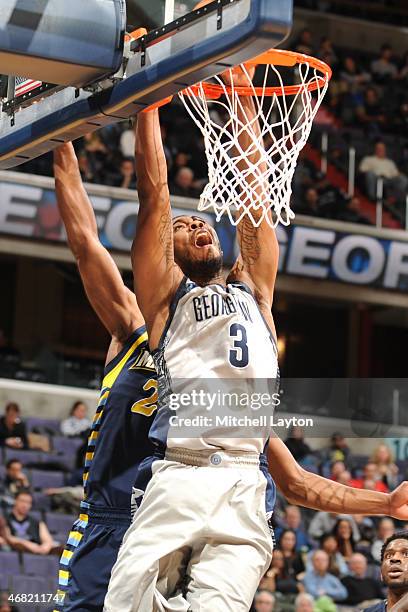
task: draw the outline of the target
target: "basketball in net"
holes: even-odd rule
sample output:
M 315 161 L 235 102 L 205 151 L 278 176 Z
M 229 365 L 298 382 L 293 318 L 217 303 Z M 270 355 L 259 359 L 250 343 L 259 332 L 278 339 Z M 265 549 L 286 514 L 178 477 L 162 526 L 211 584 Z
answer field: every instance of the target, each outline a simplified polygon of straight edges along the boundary
M 188 112 L 203 134 L 208 165 L 209 181 L 200 198 L 199 211 L 215 211 L 217 221 L 226 213 L 232 224 L 236 226 L 246 214 L 257 227 L 265 218 L 274 228 L 279 222 L 288 226 L 294 217 L 291 207 L 292 181 L 298 157 L 310 134 L 313 122 L 326 92 L 332 73 L 330 67 L 320 60 L 299 53 L 279 50 L 272 50 L 262 55 L 211 79 L 188 88 L 179 94 Z M 245 86 L 234 86 L 234 77 L 238 69 L 242 71 Z M 254 67 L 263 67 L 260 82 L 252 78 Z M 250 113 L 244 99 L 249 97 L 253 100 Z

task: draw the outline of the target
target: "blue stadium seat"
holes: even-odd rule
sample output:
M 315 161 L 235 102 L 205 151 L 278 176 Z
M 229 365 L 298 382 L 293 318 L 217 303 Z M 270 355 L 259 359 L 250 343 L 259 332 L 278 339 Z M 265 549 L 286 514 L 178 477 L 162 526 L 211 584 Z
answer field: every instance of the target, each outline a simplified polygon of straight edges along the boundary
M 5 451 L 4 460 L 6 464 L 10 459 L 18 459 L 25 466 L 32 464 L 42 463 L 42 452 L 38 451 L 30 450 L 22 450 L 7 448 Z
M 4 574 L 0 573 L 0 590 L 3 591 L 8 591 L 9 585 L 9 579 L 10 581 L 9 575 Z
M 15 575 L 11 578 L 10 591 L 14 594 L 45 594 L 49 593 L 50 584 L 50 580 L 43 577 L 36 577 L 21 575 Z M 18 609 L 30 609 L 29 606 L 31 606 L 31 610 L 33 610 L 33 603 L 27 604 L 24 607 L 22 603 L 18 603 Z
M 31 470 L 30 481 L 32 485 L 33 489 L 37 489 L 37 490 L 49 488 L 56 488 L 64 486 L 65 482 L 65 477 L 63 472 L 59 472 L 39 470 L 35 469 Z
M 20 566 L 19 553 L 13 551 L 11 552 L 0 552 L 0 576 L 20 574 Z
M 31 510 L 30 512 L 30 516 L 38 521 L 43 521 L 43 514 L 41 511 L 37 510 Z
M 57 419 L 44 418 L 34 417 L 29 417 L 25 420 L 28 431 L 35 431 L 39 433 L 49 434 L 54 435 L 58 435 L 60 432 L 60 421 Z
M 44 556 L 26 553 L 24 553 L 22 557 L 23 570 L 25 575 L 32 576 L 37 576 L 46 578 L 55 577 L 58 575 L 59 563 L 59 557 L 51 555 Z
M 69 531 L 71 530 L 73 522 L 75 521 L 77 517 L 72 515 L 60 514 L 62 513 L 47 512 L 45 517 L 45 521 L 49 530 L 53 534 L 65 534 L 65 540 Z
M 69 438 L 62 436 L 55 436 L 52 440 L 53 448 L 55 452 L 69 455 L 71 454 L 75 455 L 79 448 L 84 444 L 84 440 L 81 438 Z
M 34 510 L 42 512 L 51 510 L 51 500 L 49 496 L 44 494 L 40 492 L 34 492 L 33 495 L 33 506 Z

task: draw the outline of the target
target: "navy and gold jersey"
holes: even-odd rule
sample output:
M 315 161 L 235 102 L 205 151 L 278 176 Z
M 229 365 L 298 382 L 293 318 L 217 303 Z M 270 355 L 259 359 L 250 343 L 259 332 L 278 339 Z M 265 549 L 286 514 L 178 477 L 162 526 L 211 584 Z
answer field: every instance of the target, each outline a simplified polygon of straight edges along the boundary
M 146 327 L 142 327 L 134 332 L 118 355 L 106 366 L 98 405 L 88 442 L 83 479 L 84 483 L 85 499 L 81 505 L 84 513 L 91 509 L 114 509 L 130 515 L 130 497 L 138 466 L 146 457 L 153 454 L 154 450 L 148 438 L 149 431 L 157 405 L 157 382 L 153 359 L 148 351 Z

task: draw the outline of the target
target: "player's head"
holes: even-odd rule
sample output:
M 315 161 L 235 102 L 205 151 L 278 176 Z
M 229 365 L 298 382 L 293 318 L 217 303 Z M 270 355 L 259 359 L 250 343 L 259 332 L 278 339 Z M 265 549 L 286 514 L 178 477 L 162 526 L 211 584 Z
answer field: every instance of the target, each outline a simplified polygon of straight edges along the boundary
M 385 541 L 381 553 L 381 573 L 384 584 L 390 589 L 398 591 L 408 591 L 408 531 L 404 531 L 395 533 Z
M 203 219 L 197 216 L 184 215 L 173 218 L 174 252 L 175 261 L 179 266 L 184 274 L 193 280 L 202 281 L 208 281 L 220 274 L 223 263 L 223 255 L 217 234 L 211 225 L 210 225 Z

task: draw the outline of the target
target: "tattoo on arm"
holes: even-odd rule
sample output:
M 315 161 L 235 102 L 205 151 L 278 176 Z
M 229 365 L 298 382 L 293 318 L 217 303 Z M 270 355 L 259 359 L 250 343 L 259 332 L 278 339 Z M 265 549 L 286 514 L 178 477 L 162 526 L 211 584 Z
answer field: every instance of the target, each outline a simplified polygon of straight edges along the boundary
M 240 223 L 238 227 L 238 236 L 242 259 L 245 265 L 249 268 L 255 264 L 259 258 L 261 253 L 261 246 L 259 241 L 258 228 L 254 226 L 249 218 L 244 218 Z
M 162 247 L 163 252 L 163 256 L 165 259 L 167 264 L 173 263 L 173 251 L 172 228 L 172 220 L 170 211 L 166 211 L 160 218 L 159 233 L 159 243 Z

